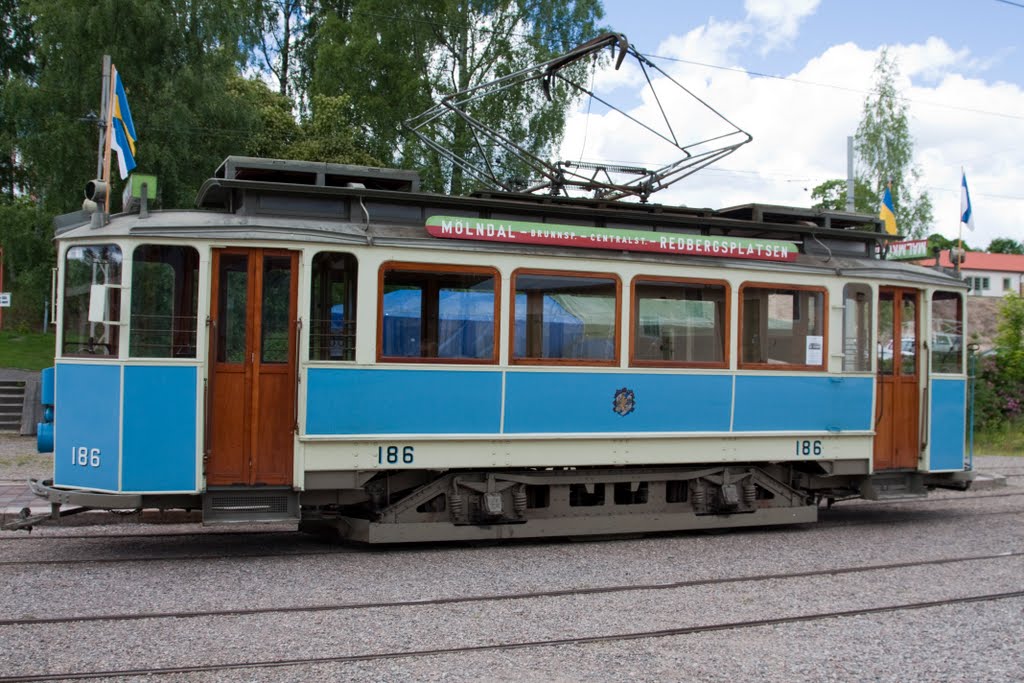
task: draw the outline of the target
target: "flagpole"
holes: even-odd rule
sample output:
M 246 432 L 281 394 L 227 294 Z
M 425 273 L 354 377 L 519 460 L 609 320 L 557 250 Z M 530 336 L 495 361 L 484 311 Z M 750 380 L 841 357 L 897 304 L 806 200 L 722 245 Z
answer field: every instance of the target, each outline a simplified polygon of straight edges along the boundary
M 106 94 L 107 98 L 105 147 L 103 157 L 103 170 L 101 178 L 106 184 L 106 195 L 104 201 L 104 214 L 109 215 L 110 196 L 112 188 L 110 173 L 111 142 L 113 117 L 112 113 L 115 83 L 114 66 L 108 62 L 109 58 L 105 57 L 105 65 L 110 64 L 105 76 Z
M 960 270 L 960 262 L 963 256 L 962 241 L 962 229 L 963 225 L 962 214 L 958 223 L 958 232 L 957 255 L 957 259 L 954 265 L 954 272 L 959 278 Z M 961 166 L 962 178 L 964 177 L 964 170 Z

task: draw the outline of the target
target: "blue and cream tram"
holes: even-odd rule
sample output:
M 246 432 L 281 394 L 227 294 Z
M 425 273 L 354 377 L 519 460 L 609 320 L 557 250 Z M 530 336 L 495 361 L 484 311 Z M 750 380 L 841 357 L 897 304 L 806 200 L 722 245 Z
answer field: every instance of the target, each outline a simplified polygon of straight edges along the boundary
M 967 488 L 972 476 L 965 449 L 964 283 L 940 271 L 883 260 L 876 254 L 888 239 L 874 217 L 760 205 L 714 210 L 634 203 L 505 194 L 452 197 L 420 192 L 415 172 L 231 156 L 201 188 L 197 210 L 126 213 L 104 220 L 65 220 L 58 229 L 57 335 L 53 481 L 34 488 L 53 503 L 103 508 L 201 508 L 204 522 L 287 521 L 367 542 L 600 534 L 812 522 L 821 500 L 924 495 L 930 487 Z

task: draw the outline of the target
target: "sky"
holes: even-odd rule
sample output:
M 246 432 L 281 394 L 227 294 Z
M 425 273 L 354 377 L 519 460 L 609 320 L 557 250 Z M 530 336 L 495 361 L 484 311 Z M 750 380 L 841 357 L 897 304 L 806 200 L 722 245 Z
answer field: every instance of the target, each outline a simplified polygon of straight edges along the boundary
M 641 53 L 754 139 L 713 165 L 652 196 L 654 202 L 716 208 L 752 203 L 811 206 L 811 189 L 826 180 L 847 177 L 847 137 L 854 134 L 873 81 L 873 68 L 883 47 L 897 60 L 900 76 L 896 86 L 907 103 L 915 163 L 922 173 L 916 187 L 932 198 L 934 222 L 930 230 L 954 239 L 960 234 L 974 248 L 985 248 L 994 237 L 1024 238 L 1024 1 L 1018 0 L 603 0 L 606 27 L 626 35 Z M 672 160 L 673 148 L 655 148 L 653 135 L 629 132 L 606 109 L 582 103 L 571 119 L 562 157 L 659 166 Z M 593 88 L 643 121 L 656 125 L 658 111 L 639 69 L 595 74 Z M 656 79 L 655 87 L 680 141 L 694 142 L 728 130 L 676 87 L 666 96 Z M 959 225 L 961 168 L 970 188 L 975 227 L 973 231 Z

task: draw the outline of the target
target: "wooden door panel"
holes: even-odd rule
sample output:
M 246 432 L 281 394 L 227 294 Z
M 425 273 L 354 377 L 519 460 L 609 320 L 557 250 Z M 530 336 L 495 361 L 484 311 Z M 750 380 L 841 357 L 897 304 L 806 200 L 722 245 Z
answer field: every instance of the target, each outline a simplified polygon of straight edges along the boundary
M 214 251 L 214 289 L 211 302 L 212 334 L 206 475 L 207 485 L 289 485 L 293 478 L 293 445 L 296 378 L 295 340 L 298 253 L 257 249 L 226 249 Z
M 247 413 L 245 409 L 245 401 L 247 378 L 244 370 L 220 369 L 212 383 L 211 402 L 215 408 L 209 424 L 217 426 L 209 432 L 210 456 L 207 463 L 206 474 L 208 485 L 227 485 L 248 483 L 247 444 Z
M 920 351 L 919 291 L 906 288 L 881 287 L 879 293 L 879 323 L 878 334 L 879 350 L 876 398 L 876 417 L 873 466 L 875 470 L 900 469 L 917 469 L 920 447 L 919 425 Z
M 285 372 L 265 372 L 260 373 L 258 396 L 255 409 L 253 460 L 254 477 L 257 482 L 270 485 L 288 484 L 292 481 L 293 429 L 293 379 Z

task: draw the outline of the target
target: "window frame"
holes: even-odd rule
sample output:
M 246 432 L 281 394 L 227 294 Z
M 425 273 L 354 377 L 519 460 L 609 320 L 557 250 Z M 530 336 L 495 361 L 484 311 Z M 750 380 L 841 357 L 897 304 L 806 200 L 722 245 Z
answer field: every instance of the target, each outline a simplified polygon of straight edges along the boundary
M 513 271 L 510 277 L 510 291 L 508 340 L 509 358 L 509 365 L 600 367 L 619 367 L 621 363 L 622 311 L 622 280 L 616 273 L 522 267 Z M 611 280 L 615 286 L 615 303 L 613 317 L 614 324 L 613 359 L 562 358 L 543 358 L 531 357 L 515 358 L 516 319 L 516 288 L 517 278 L 522 275 L 530 275 L 603 279 Z
M 500 271 L 496 267 L 458 264 L 445 264 L 402 261 L 384 261 L 378 268 L 377 297 L 376 359 L 377 363 L 411 363 L 477 365 L 495 365 L 499 363 L 500 343 L 500 318 L 502 284 Z M 383 352 L 385 273 L 395 271 L 402 271 L 408 273 L 431 273 L 461 275 L 484 275 L 492 277 L 494 281 L 493 347 L 490 358 L 461 358 L 414 356 L 386 356 Z
M 877 289 L 869 283 L 861 281 L 850 281 L 843 283 L 842 296 L 842 317 L 840 338 L 843 357 L 840 365 L 842 373 L 854 373 L 869 374 L 873 373 L 877 354 L 877 342 L 875 338 L 877 334 L 877 327 L 875 323 L 877 312 Z M 867 367 L 862 369 L 848 368 L 847 363 L 848 356 L 846 350 L 848 335 L 846 326 L 847 318 L 846 301 L 851 300 L 847 296 L 847 291 L 852 288 L 863 289 L 867 296 L 866 300 L 868 321 L 866 332 L 867 336 Z
M 808 372 L 827 372 L 829 363 L 828 347 L 829 327 L 829 293 L 826 287 L 807 285 L 798 285 L 758 281 L 745 281 L 738 287 L 738 304 L 737 365 L 738 369 L 757 370 L 768 370 L 776 372 L 787 372 L 791 371 Z M 817 292 L 822 294 L 822 361 L 821 365 L 793 364 L 753 363 L 744 361 L 742 351 L 744 340 L 744 293 L 747 288 Z
M 308 272 L 309 316 L 309 331 L 307 335 L 306 363 L 352 363 L 356 361 L 358 332 L 357 317 L 359 305 L 359 271 L 362 264 L 354 252 L 334 248 L 322 248 L 314 251 L 309 260 Z M 325 255 L 343 256 L 350 260 L 354 267 L 349 283 L 353 291 L 347 298 L 351 300 L 351 306 L 348 301 L 344 302 L 346 309 L 346 317 L 342 324 L 351 326 L 352 331 L 349 335 L 351 341 L 350 358 L 314 358 L 314 335 L 324 336 L 317 329 L 317 322 L 323 323 L 322 319 L 314 318 L 313 314 L 316 310 L 318 303 L 314 298 L 314 280 L 320 275 L 317 266 L 317 259 Z M 331 333 L 328 331 L 328 343 L 325 348 L 321 342 L 315 347 L 322 351 L 326 348 L 329 355 Z M 330 310 L 335 304 L 330 304 L 326 315 L 331 316 Z M 341 332 L 342 338 L 347 333 Z
M 633 277 L 630 283 L 630 297 L 631 309 L 629 351 L 629 366 L 634 367 L 700 368 L 715 369 L 729 369 L 731 359 L 731 337 L 732 287 L 728 280 L 646 275 L 640 274 Z M 702 285 L 721 286 L 724 290 L 723 361 L 685 361 L 636 359 L 636 353 L 639 319 L 638 290 L 637 285 L 643 283 L 695 284 Z
M 129 337 L 127 356 L 130 359 L 195 361 L 200 359 L 201 351 L 199 341 L 200 280 L 202 276 L 202 257 L 198 248 L 194 244 L 180 243 L 141 242 L 132 248 L 131 255 L 132 272 L 129 287 L 128 323 Z M 193 317 L 194 325 L 190 334 L 192 344 L 182 346 L 176 342 L 183 334 L 189 335 L 188 329 L 177 327 L 173 318 L 184 318 L 189 316 L 173 316 L 179 302 L 175 296 L 172 301 L 171 346 L 171 355 L 159 355 L 132 353 L 138 348 L 136 336 L 142 332 L 136 325 L 136 315 L 134 311 L 140 287 L 136 280 L 139 276 L 140 270 L 137 266 L 141 263 L 170 265 L 175 276 L 174 266 L 163 260 L 138 260 L 137 255 L 141 250 L 153 248 L 189 250 L 193 252 L 195 266 L 194 279 L 191 283 L 193 288 Z M 176 278 L 173 283 L 175 295 L 185 286 L 179 287 Z M 192 349 L 192 354 L 176 353 L 175 349 Z M 189 275 L 185 274 L 184 282 L 188 282 Z
M 119 240 L 74 243 L 68 246 L 59 257 L 63 261 L 59 264 L 61 274 L 58 307 L 60 312 L 57 319 L 60 333 L 60 345 L 57 351 L 60 358 L 85 358 L 111 360 L 120 360 L 124 346 L 122 339 L 125 325 L 121 318 L 125 309 L 125 275 L 130 263 L 125 255 L 126 247 Z M 106 346 L 108 353 L 98 353 L 80 350 L 82 346 L 92 345 L 91 340 L 84 344 L 79 341 L 69 343 L 68 338 L 69 323 L 68 280 L 72 270 L 69 263 L 70 254 L 77 249 L 92 249 L 105 247 L 116 249 L 119 259 L 117 265 L 116 284 L 91 282 L 90 286 L 102 283 L 117 295 L 113 300 L 109 299 L 103 304 L 107 314 L 104 322 L 98 324 L 111 327 L 111 342 L 101 342 L 95 346 Z M 88 325 L 88 311 L 91 304 L 91 290 L 86 300 L 85 318 Z M 76 351 L 68 351 L 69 345 L 81 347 Z

